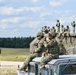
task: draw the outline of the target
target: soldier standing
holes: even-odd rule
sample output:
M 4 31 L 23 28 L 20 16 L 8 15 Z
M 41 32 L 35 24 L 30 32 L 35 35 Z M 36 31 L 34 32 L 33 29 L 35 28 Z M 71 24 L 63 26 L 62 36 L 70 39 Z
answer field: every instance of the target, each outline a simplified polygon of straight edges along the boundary
M 74 20 L 71 24 L 73 29 L 73 33 L 75 33 L 75 27 L 76 25 Z
M 45 51 L 44 48 L 43 44 L 44 40 L 43 38 L 44 36 L 42 32 L 39 32 L 37 35 L 37 40 L 34 44 L 36 47 L 35 51 L 34 49 L 33 51 L 26 59 L 23 65 L 20 69 L 21 70 L 26 70 L 29 63 L 33 58 L 41 56 L 43 51 Z
M 60 32 L 60 23 L 58 19 L 56 24 L 57 30 L 57 32 Z
M 57 41 L 55 40 L 55 33 L 54 32 L 51 32 L 48 34 L 48 40 L 46 40 L 44 41 L 44 45 L 46 47 L 47 50 L 47 52 L 45 52 L 44 56 L 41 61 L 41 59 L 40 66 L 42 66 L 40 67 L 40 72 L 42 68 L 44 68 L 44 65 L 51 60 L 55 58 L 58 58 L 59 57 L 59 47 Z M 48 52 L 48 54 L 47 53 Z M 46 54 L 47 54 L 47 55 Z M 45 55 L 46 55 L 46 56 Z
M 65 31 L 65 29 L 63 25 L 62 24 L 61 29 L 62 33 L 66 32 Z

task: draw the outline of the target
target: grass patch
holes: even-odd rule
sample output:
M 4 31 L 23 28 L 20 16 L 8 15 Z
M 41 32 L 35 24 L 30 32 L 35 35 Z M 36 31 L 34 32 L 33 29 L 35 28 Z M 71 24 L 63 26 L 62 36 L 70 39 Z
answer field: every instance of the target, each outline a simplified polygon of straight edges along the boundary
M 25 48 L 1 48 L 0 61 L 24 61 L 29 54 L 29 52 L 30 54 L 29 49 Z

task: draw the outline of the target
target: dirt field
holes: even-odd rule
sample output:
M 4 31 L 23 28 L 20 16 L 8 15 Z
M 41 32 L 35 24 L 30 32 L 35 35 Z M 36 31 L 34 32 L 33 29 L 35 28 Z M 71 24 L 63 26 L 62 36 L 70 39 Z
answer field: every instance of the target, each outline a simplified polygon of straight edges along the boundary
M 22 62 L 11 62 L 5 61 L 1 61 L 0 64 L 0 75 L 17 75 L 17 70 L 19 64 L 20 66 L 24 63 Z
M 1 66 L 0 69 L 0 75 L 17 75 L 17 71 L 16 73 L 17 70 L 17 67 L 13 66 Z

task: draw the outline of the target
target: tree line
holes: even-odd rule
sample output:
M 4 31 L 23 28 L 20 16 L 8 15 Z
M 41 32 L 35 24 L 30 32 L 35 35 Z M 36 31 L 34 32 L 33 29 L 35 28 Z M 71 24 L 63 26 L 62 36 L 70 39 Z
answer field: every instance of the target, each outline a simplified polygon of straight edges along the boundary
M 30 44 L 35 37 L 15 37 L 13 38 L 0 38 L 0 47 L 5 48 L 29 48 Z

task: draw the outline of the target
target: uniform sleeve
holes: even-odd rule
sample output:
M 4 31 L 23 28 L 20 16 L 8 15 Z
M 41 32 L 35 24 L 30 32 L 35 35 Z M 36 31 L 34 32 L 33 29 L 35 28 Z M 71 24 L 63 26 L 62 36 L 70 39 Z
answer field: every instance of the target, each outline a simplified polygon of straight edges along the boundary
M 38 44 L 38 46 L 35 50 L 35 52 L 40 52 L 42 50 L 43 46 L 43 41 L 40 41 Z
M 55 44 L 54 40 L 50 40 L 49 42 L 45 41 L 44 44 L 45 47 L 50 47 L 54 45 Z

